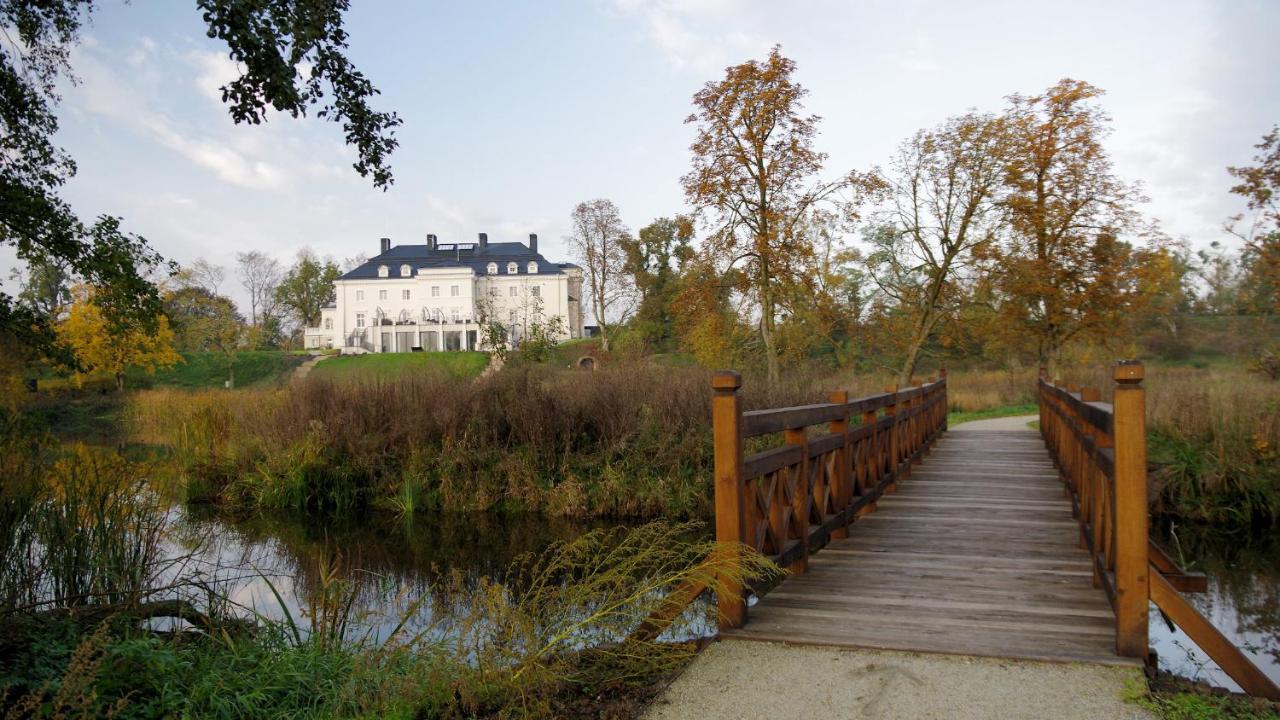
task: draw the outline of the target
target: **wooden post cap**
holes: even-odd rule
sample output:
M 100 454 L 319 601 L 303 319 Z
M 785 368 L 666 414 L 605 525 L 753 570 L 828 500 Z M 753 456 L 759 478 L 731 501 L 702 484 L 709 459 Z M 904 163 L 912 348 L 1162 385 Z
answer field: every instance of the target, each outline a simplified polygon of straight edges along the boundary
M 716 390 L 730 391 L 739 389 L 742 385 L 741 375 L 735 371 L 727 371 L 717 371 L 712 375 L 711 386 Z
M 1127 383 L 1136 383 L 1141 382 L 1144 378 L 1144 367 L 1141 361 L 1132 359 L 1130 360 L 1122 360 L 1116 363 L 1113 370 L 1113 379 L 1118 382 Z

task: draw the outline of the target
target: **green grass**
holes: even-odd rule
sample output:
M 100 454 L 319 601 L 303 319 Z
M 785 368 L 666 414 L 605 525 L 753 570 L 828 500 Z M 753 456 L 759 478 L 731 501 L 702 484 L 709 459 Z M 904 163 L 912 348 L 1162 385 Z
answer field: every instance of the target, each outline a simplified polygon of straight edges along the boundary
M 418 353 L 388 353 L 338 356 L 321 361 L 311 372 L 311 377 L 331 379 L 352 378 L 388 377 L 434 370 L 441 371 L 458 378 L 472 378 L 478 376 L 487 365 L 489 357 L 487 353 L 477 352 L 422 352 Z
M 126 377 L 126 385 L 137 388 L 143 386 L 197 389 L 222 387 L 228 377 L 226 357 L 219 353 L 183 353 L 183 362 L 150 376 L 141 371 L 131 371 Z M 270 385 L 280 382 L 305 358 L 279 351 L 238 351 L 233 362 L 236 387 L 246 387 Z
M 1004 406 L 975 411 L 961 412 L 951 412 L 948 416 L 948 425 L 953 426 L 972 421 L 1026 415 L 1037 415 L 1039 411 L 1038 405 L 1033 403 Z

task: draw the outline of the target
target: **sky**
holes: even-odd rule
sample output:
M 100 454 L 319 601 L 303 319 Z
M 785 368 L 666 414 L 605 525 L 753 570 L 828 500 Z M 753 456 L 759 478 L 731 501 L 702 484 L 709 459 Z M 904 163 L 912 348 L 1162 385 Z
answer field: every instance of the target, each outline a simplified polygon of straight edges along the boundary
M 1260 139 L 1280 118 L 1280 0 L 1204 0 L 1033 2 L 876 2 L 816 0 L 541 0 L 537 2 L 357 1 L 346 17 L 351 58 L 382 92 L 374 103 L 401 115 L 392 189 L 384 193 L 357 175 L 337 124 L 272 114 L 262 126 L 234 125 L 218 89 L 238 73 L 224 46 L 208 38 L 194 2 L 100 2 L 71 61 L 80 82 L 64 89 L 58 140 L 79 164 L 63 195 L 84 218 L 115 214 L 163 255 L 184 264 L 201 257 L 229 269 L 223 292 L 242 302 L 246 297 L 234 275 L 235 253 L 261 249 L 287 263 L 304 246 L 335 259 L 377 254 L 378 238 L 420 244 L 427 233 L 463 243 L 486 231 L 492 241 L 523 240 L 534 231 L 548 260 L 568 260 L 563 239 L 574 204 L 601 196 L 615 201 L 631 229 L 687 209 L 678 180 L 689 166 L 691 96 L 706 82 L 721 78 L 726 66 L 765 56 L 775 43 L 798 64 L 796 79 L 811 91 L 806 108 L 822 117 L 816 147 L 828 153 L 829 176 L 885 165 L 903 138 L 970 109 L 997 111 L 1010 93 L 1035 94 L 1067 76 L 1104 88 L 1103 106 L 1113 118 L 1109 147 L 1119 176 L 1142 183 L 1151 201 L 1141 208 L 1171 235 L 1199 247 L 1227 239 L 1221 224 L 1244 206 L 1230 195 L 1226 166 L 1248 164 Z M 0 282 L 8 278 L 13 253 L 0 251 Z

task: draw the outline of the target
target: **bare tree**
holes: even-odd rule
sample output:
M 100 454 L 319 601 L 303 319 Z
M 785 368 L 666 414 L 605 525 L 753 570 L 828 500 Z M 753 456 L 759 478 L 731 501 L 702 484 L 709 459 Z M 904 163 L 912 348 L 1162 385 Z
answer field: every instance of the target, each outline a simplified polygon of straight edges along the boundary
M 188 267 L 190 281 L 196 285 L 205 288 L 215 295 L 220 294 L 220 285 L 225 281 L 226 273 L 224 267 L 211 263 L 203 258 L 199 258 Z
M 996 201 L 1006 162 L 1006 142 L 1002 118 L 972 112 L 949 120 L 937 128 L 920 131 L 903 143 L 891 168 L 888 209 L 883 213 L 883 228 L 869 238 L 874 250 L 866 258 L 872 277 L 883 292 L 895 301 L 904 325 L 901 330 L 902 361 L 897 370 L 900 384 L 909 381 L 936 327 L 953 317 L 968 294 L 975 267 L 975 252 L 985 243 L 991 243 L 1000 221 Z
M 276 290 L 282 279 L 283 273 L 278 261 L 257 250 L 246 253 L 238 253 L 237 258 L 240 268 L 241 284 L 249 294 L 251 315 L 250 319 L 251 325 L 258 325 L 261 319 L 270 314 L 274 306 Z
M 591 300 L 591 306 L 601 333 L 603 350 L 609 351 L 608 327 L 612 317 L 622 322 L 630 311 L 634 297 L 634 289 L 631 277 L 626 271 L 627 257 L 624 244 L 629 238 L 629 230 L 621 219 L 619 209 L 611 200 L 596 199 L 578 204 L 571 214 L 572 234 L 566 238 L 578 259 L 582 262 Z

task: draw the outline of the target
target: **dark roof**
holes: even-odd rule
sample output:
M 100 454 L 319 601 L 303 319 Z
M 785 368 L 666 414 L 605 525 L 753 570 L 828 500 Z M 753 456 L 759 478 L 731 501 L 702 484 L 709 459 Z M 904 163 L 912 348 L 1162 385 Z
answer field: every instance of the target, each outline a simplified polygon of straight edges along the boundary
M 518 262 L 518 274 L 527 274 L 527 262 L 537 261 L 539 274 L 561 274 L 565 268 L 575 268 L 570 263 L 552 263 L 520 242 L 499 243 L 489 243 L 483 247 L 477 244 L 458 244 L 440 243 L 435 249 L 428 245 L 399 245 L 370 259 L 362 265 L 342 275 L 340 279 L 378 279 L 378 266 L 385 265 L 389 267 L 388 279 L 400 278 L 399 266 L 406 263 L 412 266 L 415 276 L 419 268 L 470 268 L 478 275 L 487 275 L 487 265 L 491 262 L 497 263 L 500 276 L 506 274 L 506 262 Z

